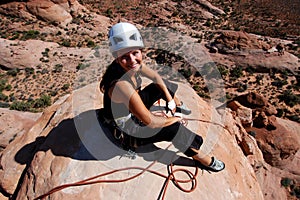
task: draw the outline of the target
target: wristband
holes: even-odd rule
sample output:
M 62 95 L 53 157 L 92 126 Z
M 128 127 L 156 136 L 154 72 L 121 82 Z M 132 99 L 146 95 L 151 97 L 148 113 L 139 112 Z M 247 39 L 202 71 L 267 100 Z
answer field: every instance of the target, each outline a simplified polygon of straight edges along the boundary
M 182 119 L 183 117 L 182 113 L 175 112 L 174 115 L 174 117 L 177 117 Z
M 174 99 L 173 99 L 167 103 L 167 105 L 168 109 L 173 110 L 177 107 L 176 106 Z

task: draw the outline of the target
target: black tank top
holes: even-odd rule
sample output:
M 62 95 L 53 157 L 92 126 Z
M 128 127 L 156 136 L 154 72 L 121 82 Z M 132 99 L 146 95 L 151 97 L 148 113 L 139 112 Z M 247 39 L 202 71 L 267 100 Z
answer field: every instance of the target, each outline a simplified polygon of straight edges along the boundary
M 126 75 L 126 73 L 121 66 L 117 65 L 115 71 L 116 72 L 112 78 L 110 82 L 110 86 L 108 86 L 105 90 L 103 99 L 104 109 L 104 117 L 109 120 L 117 119 L 117 118 L 121 117 L 128 116 L 130 112 L 129 111 L 127 107 L 124 103 L 116 103 L 112 101 L 109 95 L 109 91 L 110 87 L 113 87 L 116 82 L 120 80 L 125 80 L 129 82 L 133 87 L 135 89 L 140 92 L 142 80 L 140 76 L 140 71 L 139 71 L 135 74 L 136 84 L 136 86 L 133 82 L 130 78 L 130 77 Z

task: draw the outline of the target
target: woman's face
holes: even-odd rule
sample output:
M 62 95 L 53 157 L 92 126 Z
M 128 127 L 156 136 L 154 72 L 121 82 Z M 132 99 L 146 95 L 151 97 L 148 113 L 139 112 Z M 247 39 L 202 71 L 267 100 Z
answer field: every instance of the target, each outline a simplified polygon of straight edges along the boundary
M 142 61 L 142 51 L 138 49 L 139 50 L 133 50 L 117 58 L 117 62 L 121 65 L 121 67 L 127 71 L 132 70 L 133 72 L 137 72 L 140 69 Z

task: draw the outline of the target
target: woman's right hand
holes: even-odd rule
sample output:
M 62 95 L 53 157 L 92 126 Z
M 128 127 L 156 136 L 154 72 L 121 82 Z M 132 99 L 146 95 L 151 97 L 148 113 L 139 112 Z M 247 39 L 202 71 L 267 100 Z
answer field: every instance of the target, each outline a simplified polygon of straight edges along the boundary
M 171 111 L 172 115 L 174 115 L 176 110 L 176 104 L 174 99 L 170 100 L 172 101 L 167 102 L 167 109 Z

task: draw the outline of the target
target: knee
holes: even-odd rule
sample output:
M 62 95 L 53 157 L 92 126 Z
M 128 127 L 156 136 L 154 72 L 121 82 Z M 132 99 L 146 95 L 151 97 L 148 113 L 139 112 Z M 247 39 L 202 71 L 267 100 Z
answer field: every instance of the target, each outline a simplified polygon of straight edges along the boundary
M 197 135 L 196 135 L 191 145 L 190 146 L 184 153 L 186 156 L 190 157 L 194 156 L 198 154 L 198 151 L 196 150 L 199 150 L 203 143 L 203 138 L 201 136 Z

